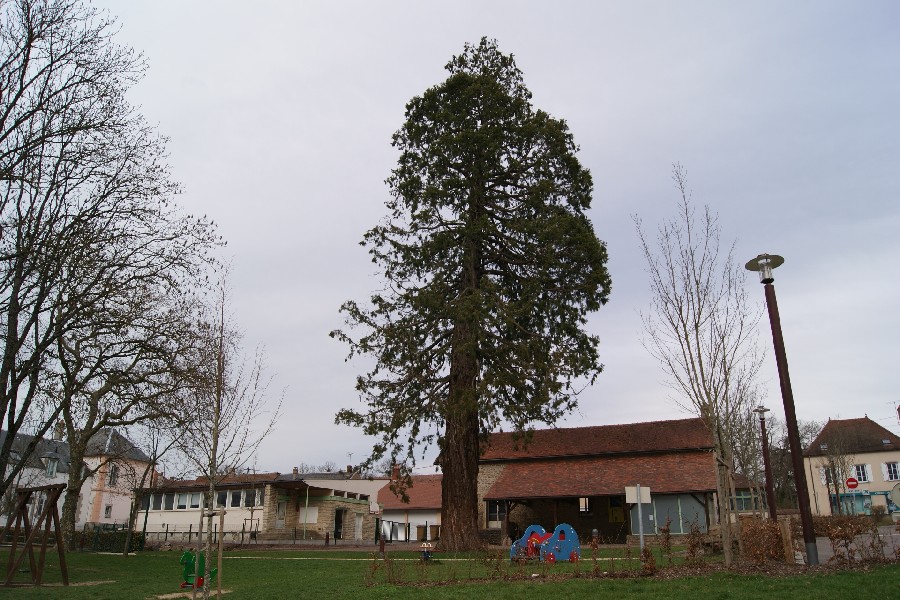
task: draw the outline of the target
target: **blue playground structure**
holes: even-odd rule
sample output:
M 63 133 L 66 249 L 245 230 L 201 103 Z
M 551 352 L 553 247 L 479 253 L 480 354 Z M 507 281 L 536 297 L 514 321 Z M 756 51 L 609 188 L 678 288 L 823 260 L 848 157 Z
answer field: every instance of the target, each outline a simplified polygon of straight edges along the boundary
M 523 536 L 512 544 L 510 552 L 510 560 L 521 560 L 538 559 L 552 564 L 560 560 L 576 562 L 580 559 L 580 544 L 577 534 L 572 526 L 566 523 L 557 525 L 552 534 L 546 532 L 542 526 L 535 524 L 528 527 Z

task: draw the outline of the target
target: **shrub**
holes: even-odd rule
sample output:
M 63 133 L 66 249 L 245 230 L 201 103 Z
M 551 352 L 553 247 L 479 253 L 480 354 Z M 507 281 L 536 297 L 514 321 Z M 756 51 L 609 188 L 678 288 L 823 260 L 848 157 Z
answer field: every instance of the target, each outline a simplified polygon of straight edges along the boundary
M 656 573 L 657 567 L 655 558 L 649 546 L 650 545 L 645 545 L 641 552 L 640 558 L 642 571 L 642 574 L 647 575 L 652 575 Z
M 690 523 L 687 541 L 687 549 L 686 562 L 690 565 L 697 565 L 702 563 L 702 557 L 704 542 L 704 535 L 698 522 L 695 520 Z
M 782 546 L 783 542 L 778 523 L 770 520 L 752 519 L 747 519 L 742 522 L 742 531 L 745 557 L 755 564 L 763 564 L 772 560 L 779 560 L 783 558 Z
M 667 516 L 665 525 L 659 529 L 659 541 L 661 556 L 666 558 L 668 566 L 672 566 L 673 562 L 672 549 L 671 524 L 671 518 Z
M 78 531 L 73 534 L 72 548 L 90 552 L 109 552 L 120 553 L 124 551 L 126 539 L 128 534 L 128 530 L 113 530 L 90 529 L 82 531 Z M 132 535 L 130 547 L 131 551 L 144 550 L 144 535 L 136 530 Z
M 817 534 L 821 528 L 823 536 L 828 537 L 834 554 L 833 560 L 847 562 L 883 560 L 885 542 L 879 531 L 877 524 L 871 517 L 863 515 L 834 515 L 827 517 L 819 517 L 816 524 Z

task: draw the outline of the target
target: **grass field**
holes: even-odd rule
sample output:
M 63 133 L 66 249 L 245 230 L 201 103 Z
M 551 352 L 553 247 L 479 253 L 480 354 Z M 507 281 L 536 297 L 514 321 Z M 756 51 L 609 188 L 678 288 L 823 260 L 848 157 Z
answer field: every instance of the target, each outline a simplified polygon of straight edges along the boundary
M 376 560 L 365 552 L 311 551 L 256 552 L 227 552 L 223 568 L 223 587 L 229 600 L 292 598 L 368 599 L 443 599 L 488 598 L 498 600 L 542 597 L 557 600 L 592 598 L 663 600 L 789 599 L 799 600 L 845 599 L 852 596 L 897 597 L 900 592 L 900 564 L 894 563 L 863 570 L 829 572 L 781 577 L 717 572 L 673 579 L 665 577 L 597 578 L 589 576 L 594 569 L 618 574 L 641 567 L 636 561 L 610 559 L 608 555 L 594 563 L 589 558 L 574 566 L 569 563 L 512 565 L 500 555 L 443 556 L 431 565 L 419 562 L 413 553 L 391 552 L 388 561 Z M 75 553 L 68 555 L 70 587 L 59 587 L 60 574 L 56 558 L 49 555 L 43 588 L 0 588 L 0 598 L 93 599 L 144 599 L 179 592 L 180 577 L 179 552 L 149 552 L 134 556 Z M 6 566 L 7 551 L 0 551 L 0 564 Z M 28 581 L 28 573 L 19 573 L 17 580 Z

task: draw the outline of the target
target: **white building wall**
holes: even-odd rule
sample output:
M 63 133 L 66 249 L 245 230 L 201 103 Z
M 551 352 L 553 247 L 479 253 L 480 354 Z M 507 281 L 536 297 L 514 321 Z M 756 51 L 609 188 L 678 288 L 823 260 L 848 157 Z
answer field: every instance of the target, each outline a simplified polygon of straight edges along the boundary
M 412 508 L 404 510 L 384 510 L 381 515 L 382 523 L 382 534 L 385 540 L 402 541 L 415 541 L 419 539 L 418 532 L 420 527 L 427 527 L 426 534 L 426 539 L 430 541 L 436 537 L 433 527 L 440 526 L 440 510 L 434 509 L 417 510 Z M 410 534 L 407 539 L 407 530 Z

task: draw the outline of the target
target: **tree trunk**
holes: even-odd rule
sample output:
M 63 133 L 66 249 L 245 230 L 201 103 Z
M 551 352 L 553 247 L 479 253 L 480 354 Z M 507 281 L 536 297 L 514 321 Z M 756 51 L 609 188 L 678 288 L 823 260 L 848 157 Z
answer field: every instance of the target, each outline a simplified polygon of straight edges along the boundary
M 474 330 L 470 323 L 462 322 L 456 325 L 453 336 L 453 347 L 450 366 L 449 394 L 445 415 L 445 430 L 441 445 L 441 464 L 443 473 L 442 496 L 442 521 L 441 544 L 445 550 L 471 550 L 482 546 L 478 531 L 477 483 L 479 451 L 479 428 L 478 405 L 475 388 L 478 372 Z
M 454 410 L 447 418 L 441 460 L 443 473 L 442 494 L 442 520 L 441 545 L 446 550 L 469 550 L 478 548 L 482 545 L 478 532 L 477 479 L 478 473 L 478 442 L 477 411 Z
M 212 477 L 209 482 L 208 497 L 206 512 L 207 525 L 206 538 L 206 546 L 204 552 L 206 556 L 204 574 L 204 585 L 203 594 L 204 600 L 208 600 L 210 596 L 210 574 L 212 569 L 213 547 L 214 540 L 213 531 L 213 512 L 216 495 L 215 485 L 215 481 Z M 201 511 L 204 511 L 202 499 L 201 501 Z
M 61 526 L 63 538 L 67 546 L 72 549 L 76 524 L 78 504 L 82 488 L 85 482 L 82 471 L 86 441 L 79 437 L 73 436 L 70 431 L 69 440 L 70 462 L 68 478 L 61 518 Z M 99 469 L 97 475 L 99 476 Z
M 726 567 L 730 567 L 733 562 L 733 555 L 731 521 L 731 512 L 729 509 L 729 486 L 727 482 L 727 475 L 718 443 L 715 443 L 714 456 L 716 464 L 716 481 L 718 505 L 717 508 L 723 552 L 724 563 Z
M 80 492 L 80 482 L 76 482 L 73 486 L 73 479 L 78 479 L 70 472 L 69 482 L 65 492 L 61 518 L 61 525 L 62 533 L 66 546 L 70 550 L 74 550 L 74 538 L 76 518 L 76 514 Z

